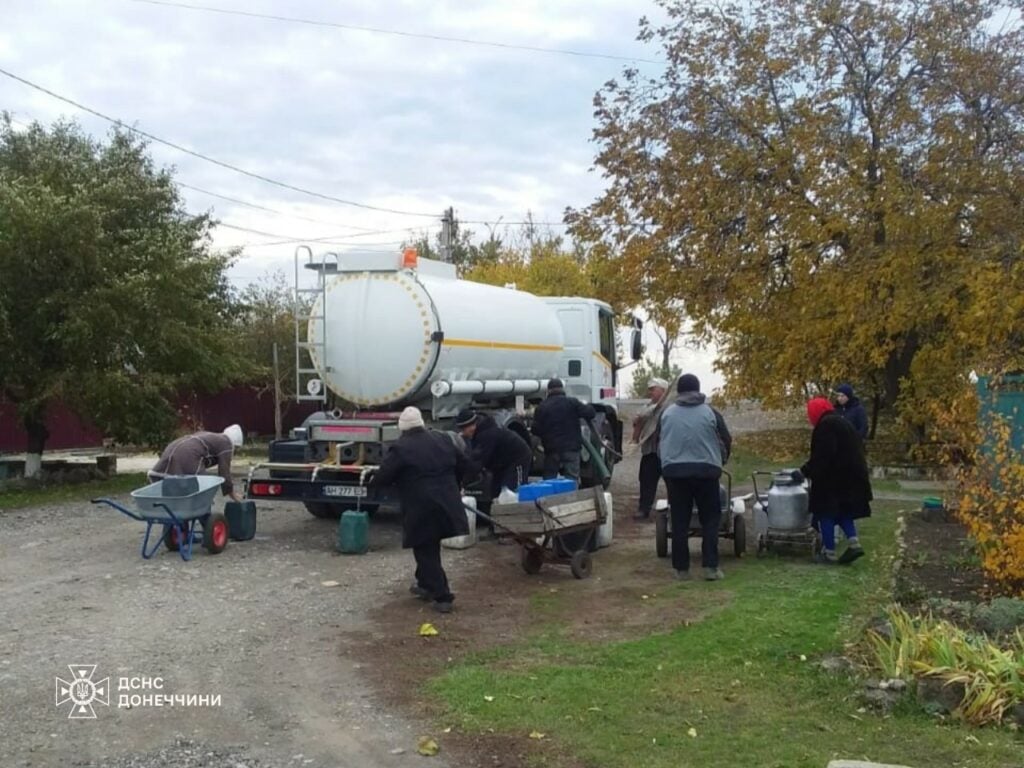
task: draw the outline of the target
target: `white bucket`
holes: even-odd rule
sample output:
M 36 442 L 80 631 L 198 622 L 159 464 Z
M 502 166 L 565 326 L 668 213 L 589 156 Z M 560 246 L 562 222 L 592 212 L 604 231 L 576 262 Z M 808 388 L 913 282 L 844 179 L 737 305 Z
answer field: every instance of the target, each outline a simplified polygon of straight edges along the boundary
M 597 537 L 597 544 L 598 548 L 608 547 L 612 543 L 613 535 L 613 525 L 614 519 L 612 494 L 606 491 L 604 495 L 607 508 L 607 521 L 598 528 Z
M 463 497 L 462 500 L 463 507 L 468 507 L 474 511 L 465 510 L 469 530 L 468 534 L 449 538 L 441 540 L 441 545 L 446 548 L 455 549 L 465 549 L 473 546 L 477 543 L 476 528 L 477 517 L 475 513 L 476 507 L 476 500 L 472 497 Z

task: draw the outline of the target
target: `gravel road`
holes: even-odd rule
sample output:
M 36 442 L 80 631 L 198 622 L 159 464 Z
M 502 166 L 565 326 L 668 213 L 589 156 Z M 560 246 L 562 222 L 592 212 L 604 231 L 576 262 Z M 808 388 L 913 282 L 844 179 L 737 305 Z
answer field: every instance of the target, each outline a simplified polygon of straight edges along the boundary
M 77 503 L 0 513 L 0 742 L 4 751 L 0 765 L 99 768 L 398 768 L 424 761 L 415 751 L 420 735 L 430 735 L 429 726 L 388 709 L 373 692 L 388 686 L 388 670 L 364 668 L 351 660 L 345 638 L 369 628 L 371 610 L 405 596 L 412 569 L 411 554 L 402 551 L 396 516 L 380 515 L 371 526 L 371 553 L 360 557 L 343 557 L 334 551 L 335 523 L 313 519 L 297 504 L 260 504 L 257 539 L 232 543 L 217 557 L 199 549 L 191 563 L 163 550 L 149 562 L 138 557 L 143 525 L 84 500 Z M 56 678 L 72 678 L 68 665 L 97 665 L 91 680 L 110 679 L 109 705 L 94 703 L 96 719 L 68 719 L 70 702 L 57 706 Z M 613 486 L 617 516 L 625 522 L 635 506 L 638 451 L 630 445 Z M 725 414 L 735 434 L 795 422 L 794 414 L 767 415 L 754 408 L 734 408 Z M 220 696 L 220 706 L 119 706 L 120 695 Z M 489 550 L 446 551 L 445 563 L 457 592 L 461 578 Z M 117 690 L 121 678 L 162 678 L 160 690 Z M 424 615 L 413 612 L 406 631 L 413 638 Z M 447 765 L 444 752 L 430 764 Z
M 200 548 L 190 563 L 163 549 L 152 561 L 141 560 L 138 549 L 144 525 L 86 502 L 0 513 L 0 740 L 3 766 L 76 766 L 151 768 L 401 767 L 425 760 L 415 753 L 418 738 L 428 732 L 423 723 L 413 723 L 383 708 L 371 693 L 367 670 L 345 658 L 342 635 L 361 628 L 371 607 L 402 595 L 411 579 L 411 556 L 401 550 L 397 521 L 385 519 L 371 526 L 371 554 L 349 558 L 334 553 L 334 523 L 312 519 L 299 504 L 261 505 L 257 539 L 233 543 L 215 557 Z M 96 665 L 93 682 L 110 677 L 110 706 L 94 703 L 95 719 L 68 719 L 70 704 L 56 705 L 56 679 L 73 677 L 68 665 Z M 118 706 L 118 695 L 220 695 L 221 706 Z M 162 678 L 162 690 L 117 690 L 120 678 Z M 455 577 L 465 552 L 446 557 Z M 445 765 L 443 753 L 431 764 Z

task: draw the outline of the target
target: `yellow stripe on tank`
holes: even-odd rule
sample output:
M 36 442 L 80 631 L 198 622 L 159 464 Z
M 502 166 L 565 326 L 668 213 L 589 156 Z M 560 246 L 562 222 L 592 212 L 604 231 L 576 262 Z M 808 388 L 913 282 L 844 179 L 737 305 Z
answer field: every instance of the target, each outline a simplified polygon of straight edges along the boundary
M 503 350 L 526 351 L 546 351 L 559 352 L 563 350 L 563 346 L 515 343 L 494 341 L 459 339 L 449 339 L 445 338 L 442 343 L 446 346 L 457 347 L 479 348 Z

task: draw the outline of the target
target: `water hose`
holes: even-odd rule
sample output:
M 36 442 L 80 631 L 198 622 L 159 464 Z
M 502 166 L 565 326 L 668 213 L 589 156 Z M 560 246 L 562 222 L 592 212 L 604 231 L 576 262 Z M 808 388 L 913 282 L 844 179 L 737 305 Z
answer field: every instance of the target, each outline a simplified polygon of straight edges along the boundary
M 603 487 L 607 488 L 610 483 L 611 477 L 611 473 L 598 450 L 590 440 L 583 440 L 583 447 L 588 453 L 598 472 L 599 478 Z

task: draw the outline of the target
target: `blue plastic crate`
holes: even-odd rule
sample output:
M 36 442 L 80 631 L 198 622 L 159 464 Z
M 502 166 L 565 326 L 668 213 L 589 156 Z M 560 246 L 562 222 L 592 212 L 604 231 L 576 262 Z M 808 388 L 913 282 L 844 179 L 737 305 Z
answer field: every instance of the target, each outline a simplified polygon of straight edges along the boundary
M 543 482 L 533 483 L 520 486 L 518 490 L 518 498 L 520 502 L 526 502 L 535 500 L 555 493 L 553 486 L 550 482 L 544 481 Z

